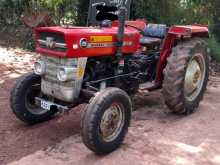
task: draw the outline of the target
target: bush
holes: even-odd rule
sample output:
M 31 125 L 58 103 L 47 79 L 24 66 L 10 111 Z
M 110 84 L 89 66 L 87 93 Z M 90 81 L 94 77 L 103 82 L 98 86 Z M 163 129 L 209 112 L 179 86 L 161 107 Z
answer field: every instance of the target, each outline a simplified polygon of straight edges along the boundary
M 213 59 L 219 62 L 220 62 L 220 43 L 218 42 L 217 41 L 215 37 L 213 35 L 209 40 L 209 44 L 210 54 L 212 58 Z
M 77 6 L 80 0 L 30 0 L 0 0 L 0 24 L 5 25 L 20 25 L 21 23 L 20 18 L 23 13 L 27 14 L 27 13 L 31 14 L 34 12 L 39 13 L 43 11 L 48 11 L 51 15 L 53 20 L 52 20 L 55 24 L 66 23 L 70 23 L 75 24 L 76 19 L 77 15 Z
M 24 48 L 25 49 L 29 50 L 30 51 L 34 51 L 35 49 L 35 41 L 32 35 L 30 39 L 29 37 L 29 40 L 25 43 Z
M 26 6 L 27 6 L 28 2 L 27 0 L 0 0 L 0 24 L 9 25 L 19 25 L 20 23 L 19 19 L 22 12 Z

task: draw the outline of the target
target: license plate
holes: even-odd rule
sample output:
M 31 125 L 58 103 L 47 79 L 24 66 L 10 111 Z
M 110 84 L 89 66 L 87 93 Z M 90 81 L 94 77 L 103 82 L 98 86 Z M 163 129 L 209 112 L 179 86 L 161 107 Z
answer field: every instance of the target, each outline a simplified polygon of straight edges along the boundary
M 41 108 L 42 108 L 49 111 L 51 107 L 52 104 L 49 102 L 41 100 Z

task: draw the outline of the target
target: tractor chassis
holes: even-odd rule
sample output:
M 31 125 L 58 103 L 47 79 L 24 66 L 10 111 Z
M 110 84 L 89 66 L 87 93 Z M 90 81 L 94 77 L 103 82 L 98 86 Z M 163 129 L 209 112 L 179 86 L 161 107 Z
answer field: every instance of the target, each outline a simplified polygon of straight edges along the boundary
M 140 74 L 141 73 L 133 72 L 133 73 L 123 74 L 118 75 L 102 79 L 94 81 L 88 82 L 85 84 L 86 89 L 81 89 L 80 96 L 78 100 L 73 103 L 69 103 L 64 105 L 59 103 L 55 103 L 54 101 L 50 101 L 40 97 L 35 97 L 35 104 L 40 107 L 44 109 L 46 111 L 56 111 L 60 113 L 61 114 L 65 114 L 69 112 L 73 108 L 81 104 L 85 103 L 89 103 L 91 99 L 92 98 L 101 90 L 106 88 L 106 86 L 104 85 L 99 89 L 93 86 L 96 84 L 105 84 L 106 81 L 111 80 L 120 81 L 120 78 L 124 77 L 133 76 Z M 137 93 L 147 93 L 150 91 L 152 91 L 152 87 L 155 84 L 148 83 L 143 83 L 145 84 L 140 84 L 140 86 L 136 93 L 132 93 L 131 96 L 135 95 Z M 160 88 L 154 88 L 154 90 L 158 89 Z M 149 84 L 153 85 L 151 86 L 149 86 Z M 148 87 L 145 86 L 148 85 Z

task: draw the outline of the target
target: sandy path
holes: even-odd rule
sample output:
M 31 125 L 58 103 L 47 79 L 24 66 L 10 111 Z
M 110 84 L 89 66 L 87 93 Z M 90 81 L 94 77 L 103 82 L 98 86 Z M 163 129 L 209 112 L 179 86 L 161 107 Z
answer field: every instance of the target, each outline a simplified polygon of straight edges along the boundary
M 30 127 L 25 125 L 16 119 L 10 110 L 8 103 L 8 99 L 10 91 L 18 76 L 23 74 L 29 70 L 33 59 L 33 55 L 19 51 L 14 54 L 15 50 L 7 50 L 0 47 L 0 70 L 1 74 L 0 83 L 0 109 L 1 113 L 0 118 L 0 165 L 8 164 L 17 165 L 60 165 L 70 165 L 97 164 L 95 165 L 109 164 L 132 165 L 136 164 L 159 165 L 215 165 L 220 164 L 220 77 L 212 77 L 206 95 L 197 112 L 187 117 L 178 117 L 166 112 L 168 110 L 164 104 L 160 91 L 153 93 L 149 96 L 142 98 L 136 98 L 135 104 L 136 110 L 133 114 L 132 124 L 126 139 L 122 147 L 114 153 L 101 157 L 95 155 L 85 148 L 81 141 L 79 133 L 80 117 L 83 105 L 74 109 L 68 116 L 57 117 L 51 121 Z M 24 56 L 26 60 L 21 60 Z

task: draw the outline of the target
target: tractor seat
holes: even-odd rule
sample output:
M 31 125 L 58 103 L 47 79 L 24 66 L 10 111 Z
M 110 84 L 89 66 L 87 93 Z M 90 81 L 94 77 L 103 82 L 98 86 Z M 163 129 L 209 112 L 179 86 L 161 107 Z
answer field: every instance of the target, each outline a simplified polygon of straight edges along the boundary
M 163 38 L 166 36 L 167 32 L 168 29 L 166 25 L 162 24 L 148 24 L 144 30 L 144 36 L 148 37 Z
M 167 32 L 167 26 L 163 24 L 148 24 L 144 30 L 143 38 L 140 39 L 140 44 L 145 45 L 161 44 L 163 38 L 166 36 Z

